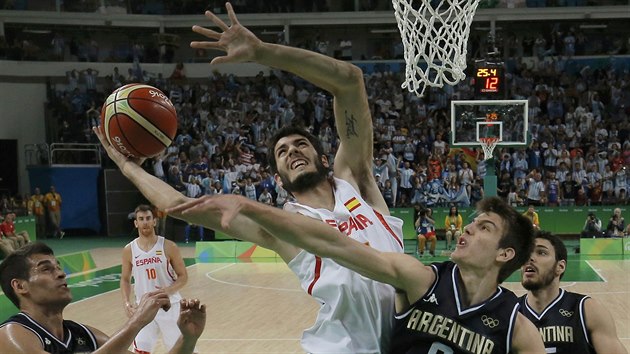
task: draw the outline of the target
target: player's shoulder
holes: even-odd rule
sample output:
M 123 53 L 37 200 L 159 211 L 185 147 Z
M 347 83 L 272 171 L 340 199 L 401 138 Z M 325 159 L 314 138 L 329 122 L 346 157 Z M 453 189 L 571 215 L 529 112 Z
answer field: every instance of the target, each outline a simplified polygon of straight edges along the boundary
M 27 324 L 9 319 L 9 320 L 0 325 L 0 343 L 3 349 L 18 348 L 24 348 L 25 344 L 35 345 L 41 343 L 41 339 L 35 331 L 35 330 L 27 326 Z

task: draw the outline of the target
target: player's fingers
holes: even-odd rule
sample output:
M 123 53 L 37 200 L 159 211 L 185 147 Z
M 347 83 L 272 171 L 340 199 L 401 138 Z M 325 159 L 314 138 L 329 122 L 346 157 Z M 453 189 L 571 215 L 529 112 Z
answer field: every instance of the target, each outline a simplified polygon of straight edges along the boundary
M 229 29 L 229 27 L 218 17 L 213 13 L 210 11 L 206 11 L 205 14 L 205 16 L 211 20 L 214 24 L 222 30 L 225 31 Z
M 232 26 L 236 24 L 239 24 L 238 20 L 231 4 L 232 3 L 227 2 L 226 5 L 227 12 Z
M 221 35 L 221 34 L 213 30 L 196 25 L 192 26 L 192 31 L 212 39 L 216 39 L 216 40 L 220 39 Z

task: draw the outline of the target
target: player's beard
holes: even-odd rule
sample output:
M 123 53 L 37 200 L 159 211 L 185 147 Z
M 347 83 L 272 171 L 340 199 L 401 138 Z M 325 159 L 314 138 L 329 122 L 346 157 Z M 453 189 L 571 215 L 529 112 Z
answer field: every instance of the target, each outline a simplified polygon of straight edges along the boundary
M 315 186 L 327 178 L 328 172 L 327 168 L 324 166 L 320 160 L 315 160 L 316 171 L 304 173 L 296 177 L 294 181 L 289 181 L 286 175 L 279 174 L 283 184 L 282 187 L 286 190 L 291 193 L 300 193 L 305 191 Z
M 537 281 L 529 280 L 522 282 L 522 286 L 527 290 L 534 291 L 542 289 L 550 285 L 554 281 L 555 277 L 554 270 L 556 266 L 555 264 L 551 269 L 544 273 L 539 273 L 539 278 Z

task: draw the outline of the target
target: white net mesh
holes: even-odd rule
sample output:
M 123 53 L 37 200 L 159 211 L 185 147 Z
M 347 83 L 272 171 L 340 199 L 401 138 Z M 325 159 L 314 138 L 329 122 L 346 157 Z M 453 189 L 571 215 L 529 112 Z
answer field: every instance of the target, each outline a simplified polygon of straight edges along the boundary
M 480 144 L 483 149 L 484 153 L 484 160 L 487 160 L 493 157 L 493 152 L 498 143 L 499 139 L 497 138 L 480 138 L 479 141 Z
M 402 87 L 419 96 L 423 96 L 426 86 L 441 87 L 445 84 L 454 85 L 465 78 L 467 46 L 471 23 L 480 0 L 392 0 L 396 18 L 403 42 L 406 65 L 406 77 Z

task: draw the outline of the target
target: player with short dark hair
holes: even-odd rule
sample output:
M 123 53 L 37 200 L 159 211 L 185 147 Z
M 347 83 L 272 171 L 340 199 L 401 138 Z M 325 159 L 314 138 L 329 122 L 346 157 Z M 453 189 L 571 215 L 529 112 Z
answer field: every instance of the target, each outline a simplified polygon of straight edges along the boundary
M 154 291 L 145 295 L 140 302 L 134 314 L 111 338 L 96 328 L 69 320 L 63 319 L 63 310 L 73 299 L 66 280 L 66 276 L 51 248 L 39 241 L 24 246 L 9 255 L 0 265 L 0 284 L 4 293 L 20 311 L 0 325 L 0 346 L 2 353 L 21 354 L 50 353 L 54 354 L 73 353 L 132 353 L 127 350 L 139 330 L 152 320 L 160 308 L 169 308 L 170 302 L 167 293 L 163 290 Z M 198 300 L 187 300 L 183 299 L 180 304 L 181 308 L 178 324 L 182 333 L 173 349 L 168 353 L 192 353 L 196 343 L 205 326 L 205 305 L 201 305 Z
M 205 15 L 220 29 L 214 30 L 194 26 L 193 31 L 206 36 L 210 41 L 192 42 L 191 47 L 226 51 L 226 55 L 214 58 L 211 64 L 248 62 L 252 61 L 295 74 L 332 94 L 335 122 L 340 141 L 333 163 L 323 151 L 318 141 L 303 128 L 290 127 L 283 129 L 271 140 L 270 160 L 276 183 L 293 195 L 297 202 L 287 202 L 284 207 L 292 218 L 302 214 L 318 220 L 319 224 L 342 233 L 346 237 L 384 252 L 403 253 L 402 220 L 392 217 L 372 174 L 373 146 L 373 127 L 362 71 L 355 65 L 307 50 L 263 42 L 239 23 L 229 2 L 226 6 L 230 26 L 209 11 Z M 302 288 L 321 305 L 315 324 L 304 332 L 301 343 L 305 352 L 330 353 L 388 353 L 393 318 L 395 291 L 392 286 L 367 278 L 330 259 L 304 250 L 264 230 L 255 222 L 247 218 L 242 218 L 230 231 L 230 236 L 255 243 L 276 252 L 299 278 Z M 131 160 L 116 151 L 106 140 L 99 131 L 94 129 L 106 151 L 125 176 L 137 186 L 144 196 L 160 209 L 172 208 L 194 200 L 184 196 L 159 179 L 149 174 L 138 165 L 139 160 Z M 216 226 L 219 220 L 213 214 L 201 214 L 190 217 L 168 213 L 174 217 L 181 218 L 195 225 Z M 212 197 L 204 196 L 196 200 L 202 202 Z
M 162 289 L 168 294 L 172 308 L 168 311 L 160 309 L 154 319 L 139 332 L 133 343 L 134 350 L 138 353 L 152 353 L 161 334 L 162 341 L 166 349 L 173 348 L 180 334 L 177 324 L 179 309 L 179 303 L 182 297 L 179 291 L 187 283 L 188 277 L 186 267 L 180 251 L 174 242 L 156 234 L 155 229 L 157 222 L 154 214 L 154 210 L 150 205 L 142 204 L 136 207 L 134 211 L 134 225 L 138 231 L 138 237 L 126 245 L 122 252 L 122 263 L 120 283 L 121 292 L 125 311 L 128 317 L 132 317 L 143 295 L 157 289 Z M 131 299 L 131 277 L 134 279 L 133 292 L 135 296 L 135 301 Z
M 520 298 L 521 306 L 520 310 L 538 329 L 542 337 L 548 353 L 596 353 L 605 354 L 610 353 L 621 354 L 628 353 L 618 338 L 614 322 L 609 312 L 595 300 L 586 295 L 570 292 L 560 288 L 560 282 L 566 270 L 567 264 L 567 249 L 560 238 L 545 231 L 536 232 L 535 247 L 528 262 L 521 267 L 522 278 L 521 283 L 528 293 Z

